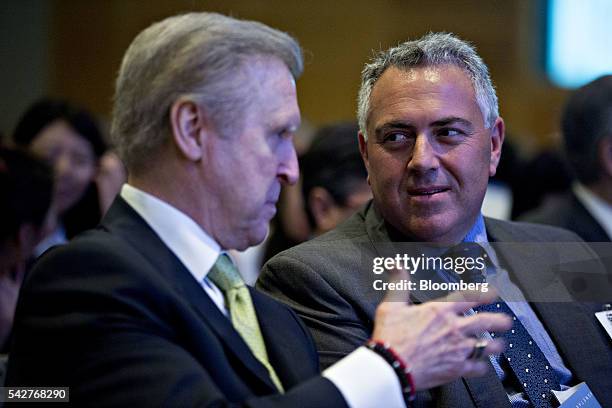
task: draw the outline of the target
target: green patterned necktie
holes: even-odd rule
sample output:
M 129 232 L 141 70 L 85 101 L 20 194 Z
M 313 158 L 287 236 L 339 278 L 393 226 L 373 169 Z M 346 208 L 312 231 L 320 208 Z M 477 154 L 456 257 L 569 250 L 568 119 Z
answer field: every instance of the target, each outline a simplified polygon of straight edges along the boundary
M 282 393 L 283 387 L 278 377 L 268 359 L 266 348 L 249 291 L 241 277 L 237 269 L 226 254 L 221 254 L 211 270 L 208 274 L 208 278 L 223 291 L 225 299 L 230 312 L 232 324 L 242 337 L 258 360 L 266 367 L 273 382 Z

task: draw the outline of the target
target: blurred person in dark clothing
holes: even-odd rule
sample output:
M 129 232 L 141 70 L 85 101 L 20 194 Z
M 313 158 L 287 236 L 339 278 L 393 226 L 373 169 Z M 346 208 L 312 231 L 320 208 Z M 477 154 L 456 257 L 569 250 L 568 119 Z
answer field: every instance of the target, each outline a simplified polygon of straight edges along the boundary
M 371 190 L 367 182 L 367 173 L 356 142 L 359 129 L 357 123 L 348 123 L 339 123 L 323 127 L 316 134 L 310 148 L 300 161 L 302 182 L 302 190 L 305 201 L 305 207 L 314 237 L 332 229 L 349 217 L 360 207 L 372 198 Z
M 593 242 L 610 242 L 612 237 L 612 74 L 599 78 L 580 88 L 569 99 L 562 116 L 562 129 L 564 145 L 568 162 L 576 178 L 575 182 L 566 194 L 552 197 L 536 210 L 525 215 L 522 220 L 559 226 L 573 231 L 586 241 Z
M 280 252 L 332 229 L 351 215 L 371 198 L 371 190 L 367 182 L 367 173 L 355 141 L 358 133 L 358 124 L 350 122 L 340 122 L 319 128 L 313 136 L 307 151 L 299 157 L 301 189 L 281 196 L 279 203 L 279 211 L 273 222 L 273 229 L 267 242 L 263 262 Z M 298 235 L 289 230 L 289 224 L 294 221 L 286 218 L 294 217 L 299 221 L 304 213 L 307 221 L 307 228 L 298 228 L 304 234 Z M 296 199 L 302 202 L 301 206 L 297 207 Z M 288 207 L 282 212 L 283 206 Z
M 107 148 L 100 130 L 93 116 L 85 110 L 78 108 L 63 100 L 43 99 L 31 106 L 20 119 L 13 135 L 13 142 L 45 160 L 54 168 L 55 184 L 52 211 L 57 217 L 52 217 L 46 228 L 45 238 L 36 251 L 37 256 L 51 246 L 63 243 L 83 231 L 97 225 L 105 208 L 102 204 L 112 201 L 106 195 L 115 195 L 123 181 L 118 182 L 114 193 L 106 193 L 107 183 L 95 183 L 99 165 L 110 160 L 101 160 Z M 101 191 L 99 184 L 106 188 Z
M 0 147 L 0 354 L 7 352 L 17 297 L 26 268 L 26 264 L 31 257 L 35 246 L 42 237 L 42 228 L 50 206 L 52 195 L 52 171 L 45 164 L 24 152 Z
M 540 151 L 530 158 L 520 160 L 513 172 L 511 176 L 513 181 L 512 186 L 514 201 L 512 211 L 512 219 L 517 219 L 521 220 L 528 213 L 539 207 L 545 201 L 550 197 L 561 194 L 569 189 L 572 183 L 572 174 L 565 161 L 562 152 L 554 148 Z

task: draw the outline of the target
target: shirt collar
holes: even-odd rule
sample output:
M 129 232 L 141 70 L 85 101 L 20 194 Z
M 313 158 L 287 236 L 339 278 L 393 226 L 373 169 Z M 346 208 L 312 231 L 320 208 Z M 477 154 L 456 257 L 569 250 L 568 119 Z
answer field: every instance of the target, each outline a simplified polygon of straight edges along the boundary
M 469 242 L 488 243 L 488 238 L 482 214 L 479 214 L 476 221 L 470 230 L 466 235 L 463 240 L 463 242 Z
M 497 266 L 499 265 L 499 260 L 497 257 L 495 250 L 490 243 L 489 243 L 483 216 L 481 212 L 478 217 L 476 221 L 470 230 L 466 235 L 463 240 L 463 242 L 475 242 L 480 244 L 485 251 L 492 263 Z M 491 270 L 487 269 L 487 274 L 489 274 Z
M 573 183 L 572 189 L 578 199 L 586 208 L 592 216 L 602 227 L 610 238 L 612 238 L 612 205 L 606 202 L 596 195 L 583 185 L 580 183 Z
M 202 229 L 193 219 L 174 207 L 158 198 L 128 184 L 123 184 L 120 195 L 145 221 L 152 228 L 162 241 L 180 260 L 198 282 L 202 282 L 216 261 L 221 251 L 219 244 Z

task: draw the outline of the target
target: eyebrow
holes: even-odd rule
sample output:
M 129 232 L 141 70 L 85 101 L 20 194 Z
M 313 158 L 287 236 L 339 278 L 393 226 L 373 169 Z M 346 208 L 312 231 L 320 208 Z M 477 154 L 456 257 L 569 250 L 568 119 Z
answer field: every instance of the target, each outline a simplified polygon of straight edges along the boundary
M 435 121 L 431 123 L 430 122 L 430 126 L 437 127 L 441 127 L 454 124 L 458 124 L 462 125 L 466 127 L 470 130 L 473 129 L 473 124 L 469 121 L 465 119 L 458 117 L 450 116 L 452 117 L 446 117 Z
M 276 132 L 287 131 L 295 133 L 299 129 L 301 125 L 301 120 L 298 114 L 289 118 L 285 121 L 281 122 L 274 120 L 268 119 L 265 124 L 266 127 Z
M 378 138 L 385 133 L 390 130 L 414 130 L 415 126 L 409 123 L 405 122 L 398 121 L 396 122 L 392 122 L 386 123 L 379 127 L 375 129 L 375 134 L 377 138 Z
M 460 117 L 451 116 L 442 118 L 430 123 L 428 127 L 441 127 L 456 124 L 458 124 L 466 127 L 468 131 L 473 130 L 473 125 L 470 121 Z M 409 122 L 401 121 L 395 121 L 386 123 L 376 129 L 375 130 L 375 135 L 378 137 L 390 130 L 413 130 L 417 127 Z

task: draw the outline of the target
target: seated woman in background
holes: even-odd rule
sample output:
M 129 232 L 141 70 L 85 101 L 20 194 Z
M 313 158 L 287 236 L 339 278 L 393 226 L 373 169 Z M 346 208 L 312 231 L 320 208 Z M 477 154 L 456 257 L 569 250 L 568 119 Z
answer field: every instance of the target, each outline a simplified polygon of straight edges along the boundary
M 31 106 L 20 119 L 13 135 L 13 140 L 16 145 L 24 148 L 47 161 L 54 168 L 55 184 L 52 208 L 54 215 L 46 227 L 46 237 L 36 250 L 37 256 L 53 245 L 61 244 L 84 230 L 95 227 L 119 190 L 125 178 L 125 170 L 115 155 L 105 155 L 106 146 L 101 133 L 94 119 L 89 113 L 62 100 L 44 99 Z
M 22 151 L 8 149 L 0 147 L 0 355 L 7 352 L 15 307 L 20 286 L 26 269 L 27 263 L 31 258 L 35 247 L 42 237 L 43 225 L 48 215 L 53 191 L 53 181 L 52 170 L 43 162 Z

